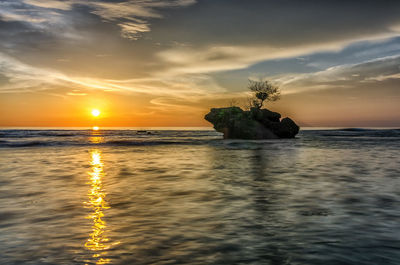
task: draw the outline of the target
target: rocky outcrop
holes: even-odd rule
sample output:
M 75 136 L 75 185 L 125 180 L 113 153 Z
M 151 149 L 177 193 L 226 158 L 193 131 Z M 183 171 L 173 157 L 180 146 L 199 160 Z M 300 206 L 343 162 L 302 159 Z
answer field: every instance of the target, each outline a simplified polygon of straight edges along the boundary
M 228 107 L 226 108 L 212 108 L 210 112 L 205 117 L 206 120 L 213 124 L 215 129 L 219 132 L 223 133 L 226 139 L 232 138 L 241 139 L 267 139 L 290 138 L 294 138 L 299 131 L 299 128 L 294 121 L 289 118 L 285 118 L 281 120 L 281 116 L 278 112 L 273 112 L 267 109 L 252 108 L 248 111 L 244 111 L 238 107 Z

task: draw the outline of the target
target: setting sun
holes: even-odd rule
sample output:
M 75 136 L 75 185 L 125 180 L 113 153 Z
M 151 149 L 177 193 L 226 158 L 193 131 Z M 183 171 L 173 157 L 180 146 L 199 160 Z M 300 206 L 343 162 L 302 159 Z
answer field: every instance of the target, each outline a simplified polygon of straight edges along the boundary
M 101 112 L 97 109 L 93 109 L 91 113 L 94 117 L 98 117 L 99 116 Z

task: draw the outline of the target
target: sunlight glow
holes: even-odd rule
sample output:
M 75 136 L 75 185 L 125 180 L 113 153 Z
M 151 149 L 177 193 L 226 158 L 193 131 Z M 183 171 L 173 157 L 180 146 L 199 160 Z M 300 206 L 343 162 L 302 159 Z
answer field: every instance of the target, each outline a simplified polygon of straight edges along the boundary
M 97 131 L 99 130 L 99 127 L 98 126 L 94 126 L 93 125 L 92 130 Z
M 91 113 L 94 117 L 98 117 L 101 113 L 100 110 L 96 109 L 93 109 L 91 112 Z

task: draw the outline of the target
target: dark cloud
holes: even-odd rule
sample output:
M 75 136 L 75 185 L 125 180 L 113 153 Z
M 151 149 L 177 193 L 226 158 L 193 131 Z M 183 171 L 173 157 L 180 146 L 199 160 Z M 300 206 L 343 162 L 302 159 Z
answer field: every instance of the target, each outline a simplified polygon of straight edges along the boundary
M 276 1 L 272 0 L 253 0 L 249 1 L 233 0 L 204 0 L 194 6 L 181 10 L 171 11 L 166 21 L 155 21 L 152 36 L 160 41 L 167 41 L 171 39 L 181 42 L 190 42 L 194 45 L 214 43 L 215 44 L 266 44 L 281 47 L 296 45 L 312 42 L 322 42 L 375 34 L 389 31 L 391 26 L 400 24 L 400 1 L 329 1 L 307 0 L 303 1 L 291 0 Z M 168 31 L 162 32 L 167 27 Z

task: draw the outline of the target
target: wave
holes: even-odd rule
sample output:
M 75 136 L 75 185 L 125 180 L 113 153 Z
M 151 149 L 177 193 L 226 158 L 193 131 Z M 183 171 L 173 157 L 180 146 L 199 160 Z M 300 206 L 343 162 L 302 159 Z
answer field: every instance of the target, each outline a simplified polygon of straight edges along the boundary
M 8 130 L 0 130 L 0 138 L 24 138 L 57 137 L 81 137 L 104 136 L 135 136 L 143 138 L 156 136 L 159 135 L 165 136 L 188 137 L 197 136 L 197 137 L 214 135 L 219 133 L 211 130 L 207 131 L 174 130 L 164 130 L 166 131 L 152 130 L 145 131 L 137 130 L 106 130 L 94 131 L 89 129 L 87 130 L 19 130 L 12 129 Z
M 51 144 L 47 142 L 39 141 L 30 141 L 18 142 L 0 141 L 0 147 L 6 148 L 7 147 L 27 147 L 44 146 L 50 146 Z
M 121 140 L 112 140 L 101 144 L 103 145 L 107 145 L 134 146 L 142 146 L 161 145 L 186 145 L 184 144 L 190 145 L 198 143 L 199 142 L 193 141 L 141 141 Z
M 138 134 L 137 131 L 129 130 L 106 130 L 102 131 L 80 130 L 0 130 L 0 148 L 35 147 L 58 146 L 146 146 L 169 145 L 189 145 L 212 144 L 229 144 L 229 141 L 222 141 L 222 134 L 212 131 L 151 131 L 151 134 Z M 345 129 L 317 130 L 302 130 L 296 138 L 300 139 L 299 144 L 303 141 L 341 141 L 356 140 L 372 142 L 376 140 L 380 141 L 385 140 L 396 141 L 400 140 L 400 129 L 375 129 L 353 128 L 343 128 Z M 241 140 L 240 144 L 251 143 L 256 146 L 262 144 L 262 141 L 252 141 Z
M 53 147 L 60 146 L 93 146 L 146 146 L 169 145 L 197 145 L 202 144 L 207 142 L 205 141 L 200 141 L 196 140 L 190 141 L 151 141 L 129 140 L 113 140 L 97 143 L 86 141 L 0 141 L 0 148 L 6 148 L 29 147 L 48 147 L 55 146 Z
M 310 130 L 311 134 L 326 137 L 351 137 L 355 138 L 368 137 L 382 138 L 391 137 L 400 137 L 400 129 L 379 129 L 359 128 L 345 128 L 341 129 L 321 130 Z
M 344 131 L 357 132 L 361 132 L 370 131 L 374 129 L 362 128 L 344 128 L 342 129 L 338 129 L 338 131 Z
M 32 130 L 2 130 L 4 131 L 0 131 L 0 138 L 22 138 L 43 137 L 68 137 L 81 136 L 85 136 L 90 135 L 90 131 L 61 131 L 63 130 L 58 131 L 54 130 L 50 131 Z

